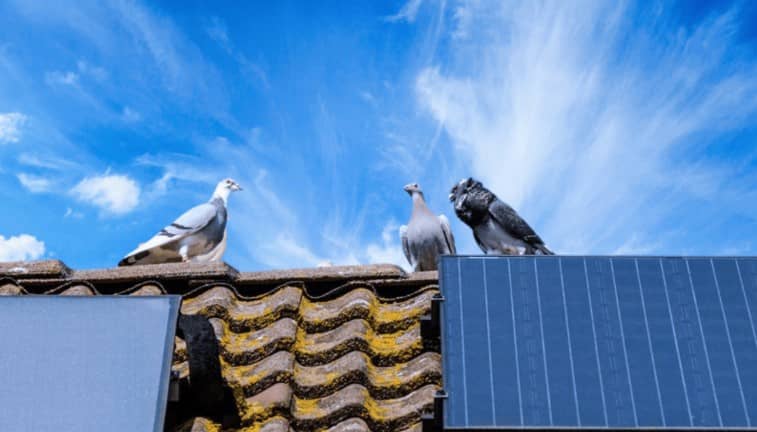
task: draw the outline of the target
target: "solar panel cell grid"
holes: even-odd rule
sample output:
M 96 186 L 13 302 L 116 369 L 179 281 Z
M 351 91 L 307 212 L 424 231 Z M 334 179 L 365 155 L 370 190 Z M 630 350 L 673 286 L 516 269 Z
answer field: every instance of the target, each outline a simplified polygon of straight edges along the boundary
M 555 257 L 443 257 L 440 283 L 445 299 L 443 310 L 443 344 L 445 387 L 449 395 L 446 403 L 445 426 L 450 427 L 564 426 L 568 427 L 751 427 L 757 416 L 757 338 L 753 317 L 757 304 L 757 258 Z

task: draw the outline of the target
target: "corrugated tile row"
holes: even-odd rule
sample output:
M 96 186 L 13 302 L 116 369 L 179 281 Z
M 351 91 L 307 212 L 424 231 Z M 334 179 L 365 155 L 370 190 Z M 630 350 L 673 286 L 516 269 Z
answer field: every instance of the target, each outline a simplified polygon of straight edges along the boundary
M 244 427 L 238 430 L 240 432 L 289 432 L 294 431 L 287 419 L 282 417 L 275 417 L 266 421 L 250 426 Z M 371 430 L 368 424 L 360 418 L 353 417 L 342 421 L 321 431 L 325 432 L 366 432 Z M 205 418 L 196 418 L 182 425 L 176 432 L 217 432 L 220 430 L 218 425 L 211 421 Z M 420 423 L 416 423 L 408 427 L 396 430 L 398 432 L 421 432 L 422 430 Z
M 402 299 L 390 300 L 379 298 L 368 284 L 353 286 L 325 300 L 309 297 L 302 285 L 286 285 L 256 298 L 244 298 L 232 284 L 210 284 L 187 294 L 182 302 L 182 314 L 202 314 L 209 318 L 219 341 L 223 377 L 233 390 L 244 431 L 383 431 L 420 430 L 420 414 L 431 407 L 434 393 L 441 382 L 441 356 L 425 347 L 420 335 L 420 318 L 429 311 L 431 297 L 438 291 L 432 284 Z M 86 283 L 70 283 L 47 292 L 59 295 L 98 295 L 96 288 Z M 184 341 L 176 337 L 173 369 L 185 376 L 189 374 Z M 207 419 L 198 418 L 182 425 L 180 431 L 217 431 L 221 426 Z M 129 295 L 158 295 L 165 292 L 158 283 L 142 283 L 122 292 Z M 25 294 L 24 288 L 6 280 L 0 280 L 0 295 Z
M 295 318 L 303 329 L 309 332 L 320 332 L 338 327 L 348 321 L 359 318 L 367 321 L 377 332 L 385 333 L 411 327 L 427 309 L 434 290 L 423 290 L 416 295 L 402 301 L 387 303 L 380 300 L 369 288 L 357 286 L 334 299 L 327 301 L 312 300 L 305 296 L 301 287 L 285 286 L 261 298 L 244 300 L 229 286 L 215 286 L 184 300 L 182 311 L 187 314 L 200 313 L 204 316 L 222 318 L 233 330 L 238 332 L 263 328 L 284 317 Z
M 420 334 L 420 317 L 428 312 L 431 298 L 437 290 L 431 287 L 399 301 L 382 300 L 367 287 L 356 287 L 328 300 L 311 299 L 300 286 L 285 286 L 263 297 L 252 299 L 242 298 L 232 287 L 214 286 L 183 300 L 182 313 L 199 314 L 209 317 L 220 344 L 223 376 L 234 390 L 243 425 L 266 425 L 274 430 L 378 430 L 393 431 L 405 429 L 419 422 L 421 412 L 429 408 L 441 377 L 440 355 L 425 349 Z M 186 367 L 182 353 L 178 350 L 176 369 L 185 373 Z

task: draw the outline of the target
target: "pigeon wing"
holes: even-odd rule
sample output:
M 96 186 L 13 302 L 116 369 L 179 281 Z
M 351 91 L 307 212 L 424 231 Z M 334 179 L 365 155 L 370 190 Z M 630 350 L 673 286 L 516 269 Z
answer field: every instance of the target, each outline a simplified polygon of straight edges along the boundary
M 403 250 L 405 256 L 408 262 L 412 267 L 413 261 L 411 257 L 407 235 L 407 225 L 402 225 L 399 229 L 400 236 Z
M 447 246 L 450 255 L 456 255 L 456 248 L 454 238 L 450 226 L 448 219 L 445 215 L 439 215 L 438 217 L 444 238 L 444 240 Z
M 142 253 L 150 250 L 182 239 L 200 230 L 216 217 L 217 213 L 216 207 L 210 203 L 205 203 L 194 207 L 184 213 L 172 223 L 164 228 L 149 240 L 141 244 L 133 251 L 126 255 L 119 265 L 130 264 L 137 260 L 130 259 Z
M 494 221 L 504 229 L 514 238 L 519 239 L 529 244 L 543 244 L 542 240 L 534 231 L 523 218 L 521 218 L 515 210 L 499 199 L 496 199 L 489 204 L 489 212 Z
M 488 254 L 489 253 L 488 248 L 486 248 L 484 244 L 481 241 L 475 231 L 474 229 L 473 232 L 474 239 L 477 244 L 484 254 Z

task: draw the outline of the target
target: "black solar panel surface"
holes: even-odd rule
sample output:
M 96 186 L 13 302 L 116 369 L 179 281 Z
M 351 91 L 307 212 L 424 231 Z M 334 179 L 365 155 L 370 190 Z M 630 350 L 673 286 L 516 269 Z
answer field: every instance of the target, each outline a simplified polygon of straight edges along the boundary
M 446 257 L 441 258 L 440 284 L 445 299 L 442 310 L 445 401 L 444 426 L 457 428 L 530 426 L 537 427 L 752 427 L 757 420 L 757 335 L 754 318 L 757 313 L 757 258 L 595 257 Z

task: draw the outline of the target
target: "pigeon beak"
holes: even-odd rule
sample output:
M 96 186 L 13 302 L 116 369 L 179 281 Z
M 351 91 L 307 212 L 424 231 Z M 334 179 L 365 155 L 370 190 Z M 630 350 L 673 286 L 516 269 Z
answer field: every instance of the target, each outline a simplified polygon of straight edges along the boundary
M 232 187 L 232 190 L 237 191 L 241 191 L 244 189 L 241 186 L 235 183 Z
M 455 200 L 455 195 L 454 193 L 450 193 L 448 197 L 450 202 L 454 202 Z
M 411 193 L 412 184 L 408 184 L 403 187 L 403 190 L 406 192 Z

